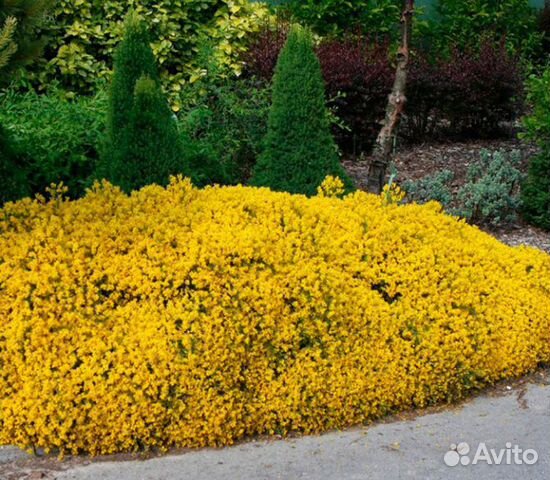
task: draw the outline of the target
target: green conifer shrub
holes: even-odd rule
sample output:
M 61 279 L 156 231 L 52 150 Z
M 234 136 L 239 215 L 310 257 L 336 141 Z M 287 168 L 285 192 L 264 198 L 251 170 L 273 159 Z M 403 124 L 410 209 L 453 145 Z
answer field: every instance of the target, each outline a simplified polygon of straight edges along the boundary
M 151 183 L 166 184 L 171 174 L 184 173 L 186 169 L 182 147 L 176 121 L 173 117 L 166 98 L 162 92 L 155 57 L 151 48 L 147 28 L 141 18 L 134 12 L 130 12 L 126 18 L 124 38 L 115 53 L 114 70 L 110 96 L 107 130 L 107 140 L 97 176 L 106 178 L 126 191 L 140 188 Z
M 145 75 L 136 82 L 133 98 L 133 105 L 125 132 L 120 144 L 120 161 L 114 164 L 112 181 L 126 191 L 135 190 L 149 184 L 167 185 L 170 176 L 182 173 L 186 173 L 187 169 L 176 121 L 173 116 L 165 96 L 158 81 Z
M 124 34 L 120 43 L 115 50 L 113 75 L 110 89 L 107 119 L 107 134 L 102 150 L 101 161 L 98 166 L 97 178 L 107 177 L 110 181 L 115 182 L 115 171 L 119 170 L 118 163 L 125 163 L 121 155 L 121 147 L 133 107 L 135 84 L 142 75 L 148 75 L 152 78 L 158 78 L 158 72 L 155 57 L 149 43 L 149 36 L 145 22 L 133 11 L 129 11 L 124 24 Z
M 348 190 L 352 188 L 352 184 L 340 164 L 336 145 L 330 131 L 330 123 L 325 101 L 324 85 L 319 61 L 314 52 L 311 33 L 302 27 L 293 26 L 286 44 L 279 57 L 273 81 L 272 103 L 268 123 L 268 130 L 264 143 L 264 148 L 253 173 L 251 183 L 256 186 L 266 186 L 274 190 L 311 195 L 315 195 L 318 187 L 327 175 L 339 176 Z

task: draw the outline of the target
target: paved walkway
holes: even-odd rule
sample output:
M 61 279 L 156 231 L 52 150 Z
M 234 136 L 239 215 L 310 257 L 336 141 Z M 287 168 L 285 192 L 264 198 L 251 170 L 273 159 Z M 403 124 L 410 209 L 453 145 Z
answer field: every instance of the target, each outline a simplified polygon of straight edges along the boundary
M 318 436 L 284 440 L 258 441 L 218 450 L 193 451 L 145 460 L 119 457 L 90 461 L 79 459 L 61 463 L 51 459 L 31 459 L 14 448 L 0 448 L 0 479 L 113 480 L 274 480 L 278 479 L 345 480 L 451 480 L 455 479 L 514 480 L 550 480 L 550 384 L 547 371 L 538 383 L 523 383 L 509 387 L 503 386 L 460 406 L 416 417 L 377 424 L 368 428 L 360 428 Z

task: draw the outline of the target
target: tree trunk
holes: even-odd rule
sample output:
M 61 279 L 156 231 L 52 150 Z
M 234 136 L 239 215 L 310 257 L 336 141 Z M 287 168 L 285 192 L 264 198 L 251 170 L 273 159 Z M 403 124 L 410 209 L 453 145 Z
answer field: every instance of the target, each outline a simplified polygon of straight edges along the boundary
M 403 8 L 401 20 L 402 30 L 402 41 L 397 56 L 397 63 L 396 74 L 393 88 L 388 100 L 385 119 L 381 130 L 378 136 L 374 152 L 369 167 L 367 188 L 370 192 L 380 194 L 386 182 L 386 174 L 391 160 L 393 148 L 393 140 L 399 125 L 406 101 L 406 90 L 412 32 L 412 27 L 414 12 L 414 0 L 403 0 Z

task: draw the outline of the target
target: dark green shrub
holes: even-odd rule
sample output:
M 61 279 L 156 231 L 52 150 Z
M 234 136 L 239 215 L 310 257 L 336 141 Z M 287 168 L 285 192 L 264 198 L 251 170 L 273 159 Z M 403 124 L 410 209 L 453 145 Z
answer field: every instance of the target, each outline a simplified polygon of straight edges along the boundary
M 114 62 L 114 70 L 110 94 L 109 107 L 107 144 L 105 148 L 105 159 L 106 163 L 122 161 L 118 158 L 120 156 L 119 147 L 122 143 L 133 107 L 135 84 L 144 75 L 148 75 L 151 79 L 158 80 L 158 71 L 155 57 L 151 48 L 147 27 L 140 17 L 134 12 L 130 12 L 126 19 L 124 36 L 115 53 Z
M 269 116 L 267 133 L 264 148 L 253 173 L 252 184 L 259 186 L 266 186 L 276 190 L 315 195 L 318 187 L 327 175 L 339 176 L 350 189 L 351 183 L 339 162 L 337 148 L 331 134 L 329 117 L 325 102 L 324 85 L 319 61 L 314 52 L 311 34 L 301 27 L 294 26 L 278 61 L 273 82 L 272 105 Z
M 542 52 L 544 56 L 550 54 L 550 4 L 546 2 L 545 6 L 540 12 L 538 18 L 538 29 L 542 37 Z
M 206 79 L 189 86 L 184 90 L 182 97 L 183 112 L 180 116 L 180 126 L 186 147 L 185 154 L 189 162 L 193 183 L 198 186 L 210 184 L 229 184 L 248 183 L 252 169 L 261 151 L 261 145 L 267 130 L 267 121 L 270 103 L 270 89 L 247 80 L 235 79 L 227 79 L 223 81 L 211 81 Z
M 186 172 L 185 163 L 176 121 L 169 107 L 168 102 L 161 89 L 156 61 L 150 45 L 148 32 L 143 20 L 134 12 L 130 12 L 126 20 L 124 37 L 116 51 L 114 63 L 115 67 L 110 95 L 107 142 L 98 175 L 107 177 L 110 181 L 127 191 L 140 188 L 150 183 L 167 184 L 169 175 Z
M 49 95 L 39 95 L 33 92 L 22 94 L 8 91 L 0 96 L 0 121 L 9 132 L 29 173 L 29 183 L 32 193 L 43 193 L 45 188 L 51 184 L 63 182 L 69 189 L 69 195 L 74 198 L 81 196 L 89 184 L 89 178 L 95 171 L 99 157 L 99 146 L 105 130 L 105 119 L 107 104 L 107 97 L 102 91 L 94 97 L 79 97 L 69 101 L 62 92 L 53 92 Z
M 134 190 L 153 183 L 163 185 L 168 183 L 170 175 L 185 173 L 187 169 L 185 163 L 176 121 L 173 116 L 166 98 L 162 92 L 159 84 L 156 80 L 144 75 L 136 82 L 131 113 L 124 135 L 121 139 L 119 154 L 111 169 L 112 174 L 111 181 L 126 191 Z
M 528 177 L 522 188 L 522 195 L 524 215 L 527 220 L 546 229 L 550 229 L 550 68 L 547 68 L 540 77 L 532 76 L 528 82 L 528 100 L 532 107 L 532 113 L 524 119 L 525 138 L 535 141 L 540 147 L 542 152 L 533 158 L 530 163 Z
M 0 123 L 0 206 L 6 202 L 19 199 L 29 194 L 25 170 L 18 164 L 16 154 L 11 139 Z
M 522 190 L 523 210 L 525 218 L 530 222 L 543 228 L 550 230 L 550 151 L 546 148 L 542 153 L 534 157 L 530 163 L 528 178 L 524 184 Z

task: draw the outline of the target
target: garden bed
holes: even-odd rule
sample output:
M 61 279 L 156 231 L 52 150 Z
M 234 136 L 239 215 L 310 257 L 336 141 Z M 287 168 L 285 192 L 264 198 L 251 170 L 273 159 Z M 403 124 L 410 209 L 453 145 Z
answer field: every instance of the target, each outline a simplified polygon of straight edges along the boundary
M 457 400 L 485 385 L 531 372 L 550 359 L 550 257 L 534 249 L 509 248 L 474 227 L 442 213 L 438 204 L 400 206 L 392 195 L 375 196 L 359 192 L 343 199 L 321 195 L 311 198 L 249 187 L 194 189 L 187 180 L 174 180 L 167 189 L 153 185 L 128 195 L 106 184 L 77 201 L 65 201 L 58 193 L 50 202 L 24 200 L 0 210 L 0 390 L 0 443 L 71 453 L 105 454 L 154 448 L 220 446 L 260 434 L 312 433 L 350 426 L 407 409 Z
M 419 145 L 403 146 L 396 155 L 395 167 L 397 171 L 397 182 L 401 184 L 409 180 L 418 180 L 439 171 L 447 169 L 454 173 L 452 188 L 454 192 L 458 191 L 465 183 L 468 168 L 479 159 L 480 153 L 484 150 L 495 151 L 499 150 L 508 153 L 516 151 L 521 152 L 522 159 L 520 170 L 526 175 L 530 159 L 540 151 L 535 144 L 511 138 L 507 139 L 464 141 L 455 142 L 427 143 Z M 514 246 L 523 245 L 531 246 L 550 253 L 550 232 L 530 225 L 518 218 L 516 222 L 497 228 L 489 226 L 480 226 L 486 231 L 508 245 Z M 360 189 L 365 189 L 367 184 L 368 164 L 367 160 L 345 160 L 344 165 L 348 173 L 354 180 Z

